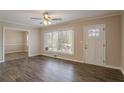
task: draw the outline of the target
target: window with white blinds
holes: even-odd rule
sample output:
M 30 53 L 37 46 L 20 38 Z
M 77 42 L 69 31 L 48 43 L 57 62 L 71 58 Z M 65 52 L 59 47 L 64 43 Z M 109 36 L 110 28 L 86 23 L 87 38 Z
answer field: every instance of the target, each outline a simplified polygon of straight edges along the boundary
M 74 52 L 74 44 L 73 46 L 74 42 L 74 32 L 71 30 L 67 30 L 65 31 L 60 31 L 46 32 L 44 34 L 44 50 L 46 51 L 50 51 L 64 53 L 73 54 Z

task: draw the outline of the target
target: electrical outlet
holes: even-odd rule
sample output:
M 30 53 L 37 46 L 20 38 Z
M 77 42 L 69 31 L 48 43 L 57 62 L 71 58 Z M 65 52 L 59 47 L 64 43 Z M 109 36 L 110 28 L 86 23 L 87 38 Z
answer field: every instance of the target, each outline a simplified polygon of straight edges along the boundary
M 54 55 L 54 57 L 57 57 L 57 55 Z

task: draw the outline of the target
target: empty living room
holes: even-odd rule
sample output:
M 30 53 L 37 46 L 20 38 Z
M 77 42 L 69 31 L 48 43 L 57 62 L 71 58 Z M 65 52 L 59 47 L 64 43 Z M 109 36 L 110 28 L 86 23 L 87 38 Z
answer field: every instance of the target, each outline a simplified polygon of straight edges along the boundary
M 0 0 L 0 93 L 124 93 L 124 29 L 124 0 Z
M 0 10 L 0 81 L 3 82 L 124 82 L 124 12 L 121 10 Z

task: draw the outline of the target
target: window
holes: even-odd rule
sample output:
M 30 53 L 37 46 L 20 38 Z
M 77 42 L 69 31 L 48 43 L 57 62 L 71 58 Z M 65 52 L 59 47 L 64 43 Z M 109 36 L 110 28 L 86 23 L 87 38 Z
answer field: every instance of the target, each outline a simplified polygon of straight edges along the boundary
M 88 36 L 91 37 L 98 37 L 100 34 L 100 30 L 98 29 L 90 29 L 88 32 Z
M 69 30 L 65 31 L 61 31 L 47 32 L 44 33 L 44 50 L 46 51 L 50 51 L 64 53 L 73 54 L 73 45 L 74 39 L 73 38 L 74 36 L 72 35 L 74 35 L 72 30 Z

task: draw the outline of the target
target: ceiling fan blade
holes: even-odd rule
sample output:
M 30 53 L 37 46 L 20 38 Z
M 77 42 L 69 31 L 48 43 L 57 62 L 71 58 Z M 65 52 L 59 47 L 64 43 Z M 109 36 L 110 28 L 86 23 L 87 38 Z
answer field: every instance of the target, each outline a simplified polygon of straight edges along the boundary
M 43 24 L 41 21 L 40 24 Z
M 35 18 L 31 17 L 31 19 L 40 20 L 42 19 L 40 18 Z
M 62 20 L 62 18 L 54 18 L 51 20 L 56 21 Z

